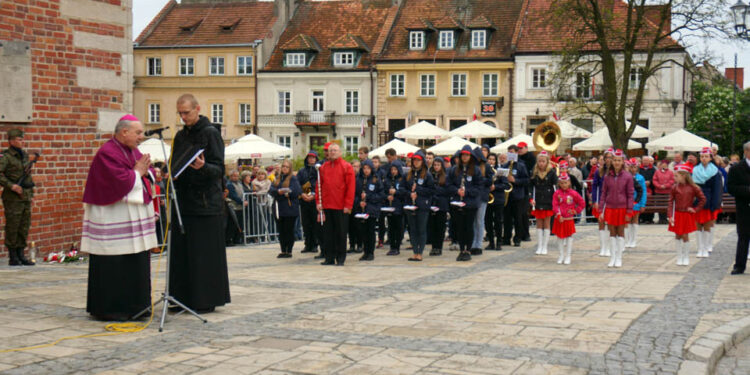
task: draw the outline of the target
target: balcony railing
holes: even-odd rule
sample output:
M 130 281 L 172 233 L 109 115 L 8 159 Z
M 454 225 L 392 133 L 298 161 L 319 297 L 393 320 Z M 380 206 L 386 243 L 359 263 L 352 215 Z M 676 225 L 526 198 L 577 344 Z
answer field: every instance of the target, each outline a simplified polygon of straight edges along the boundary
M 295 118 L 295 125 L 300 126 L 319 126 L 323 125 L 336 126 L 335 111 L 297 111 Z
M 604 87 L 600 84 L 593 84 L 588 86 L 580 86 L 573 85 L 569 87 L 561 88 L 557 95 L 557 99 L 560 101 L 603 101 L 603 94 Z

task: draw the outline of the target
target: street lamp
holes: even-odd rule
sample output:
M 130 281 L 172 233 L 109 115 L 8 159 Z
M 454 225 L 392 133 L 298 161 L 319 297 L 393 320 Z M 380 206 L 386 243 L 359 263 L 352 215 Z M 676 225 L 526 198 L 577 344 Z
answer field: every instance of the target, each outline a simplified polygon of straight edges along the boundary
M 748 28 L 750 25 L 750 5 L 744 4 L 742 0 L 737 0 L 737 3 L 730 8 L 732 13 L 735 30 L 739 38 L 750 41 L 750 33 L 748 33 Z M 735 132 L 737 116 L 736 109 L 737 75 L 737 53 L 735 53 L 734 60 L 734 81 L 733 92 L 734 96 L 733 105 L 733 123 L 731 135 L 731 148 L 733 151 L 735 144 Z

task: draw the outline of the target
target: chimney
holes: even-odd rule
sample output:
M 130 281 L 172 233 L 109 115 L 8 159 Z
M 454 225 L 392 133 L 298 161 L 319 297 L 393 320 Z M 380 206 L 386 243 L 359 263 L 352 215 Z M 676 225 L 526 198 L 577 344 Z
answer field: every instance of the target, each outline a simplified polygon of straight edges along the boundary
M 737 86 L 740 90 L 744 90 L 744 68 L 725 68 L 725 77 L 734 84 L 736 76 L 736 82 Z

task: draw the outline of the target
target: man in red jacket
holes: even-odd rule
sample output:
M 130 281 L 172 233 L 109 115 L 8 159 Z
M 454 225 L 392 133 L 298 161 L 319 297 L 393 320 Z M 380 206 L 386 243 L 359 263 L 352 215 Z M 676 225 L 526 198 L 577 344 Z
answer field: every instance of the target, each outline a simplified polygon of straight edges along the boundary
M 338 144 L 332 143 L 328 149 L 328 160 L 320 168 L 322 196 L 322 204 L 317 205 L 318 211 L 323 210 L 324 216 L 323 236 L 326 243 L 326 258 L 322 265 L 334 265 L 343 266 L 346 258 L 346 246 L 349 218 L 354 201 L 355 177 L 352 166 L 341 158 L 341 151 Z

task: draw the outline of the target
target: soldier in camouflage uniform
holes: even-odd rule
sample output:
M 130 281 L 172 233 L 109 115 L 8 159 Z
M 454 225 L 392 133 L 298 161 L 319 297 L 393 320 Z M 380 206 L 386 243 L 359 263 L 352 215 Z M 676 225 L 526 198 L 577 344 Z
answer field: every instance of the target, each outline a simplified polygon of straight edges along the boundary
M 30 224 L 31 210 L 31 203 L 33 195 L 33 182 L 29 174 L 24 178 L 26 168 L 30 165 L 29 157 L 22 149 L 24 144 L 23 133 L 20 129 L 8 130 L 9 148 L 5 150 L 0 158 L 0 184 L 3 188 L 2 199 L 6 221 L 5 230 L 5 244 L 10 256 L 8 265 L 35 265 L 23 256 Z

